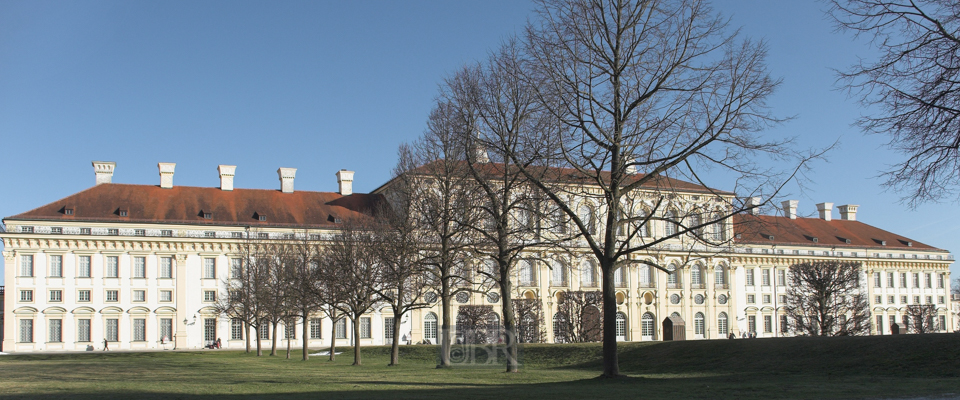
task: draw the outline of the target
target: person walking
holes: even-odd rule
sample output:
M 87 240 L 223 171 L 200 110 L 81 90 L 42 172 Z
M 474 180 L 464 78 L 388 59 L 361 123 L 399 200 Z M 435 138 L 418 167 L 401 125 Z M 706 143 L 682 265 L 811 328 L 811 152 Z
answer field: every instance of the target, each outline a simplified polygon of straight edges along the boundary
M 108 343 L 107 339 L 103 339 L 104 347 L 103 351 L 109 351 Z

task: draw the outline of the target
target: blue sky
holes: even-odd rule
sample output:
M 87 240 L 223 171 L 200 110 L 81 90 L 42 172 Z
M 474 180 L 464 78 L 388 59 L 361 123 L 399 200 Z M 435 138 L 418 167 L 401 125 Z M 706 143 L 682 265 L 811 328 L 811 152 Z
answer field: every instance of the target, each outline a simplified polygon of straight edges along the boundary
M 166 2 L 61 2 L 0 0 L 0 176 L 0 216 L 14 215 L 90 187 L 94 182 L 91 160 L 117 161 L 114 183 L 158 184 L 157 162 L 177 162 L 175 185 L 218 187 L 217 164 L 237 164 L 237 188 L 278 188 L 277 167 L 297 167 L 297 190 L 336 191 L 335 171 L 344 168 L 356 171 L 355 191 L 368 192 L 386 181 L 395 162 L 397 145 L 420 136 L 442 78 L 462 65 L 482 59 L 506 37 L 523 29 L 534 5 L 523 1 L 470 1 L 246 2 L 242 1 Z M 801 147 L 818 147 L 841 141 L 826 162 L 816 164 L 807 191 L 792 190 L 802 214 L 815 215 L 815 203 L 860 204 L 859 220 L 928 244 L 953 251 L 960 249 L 960 213 L 956 201 L 910 209 L 898 202 L 899 195 L 881 189 L 878 172 L 901 158 L 884 148 L 885 136 L 864 136 L 852 124 L 864 110 L 834 86 L 834 71 L 873 54 L 866 42 L 835 31 L 820 1 L 728 1 L 715 4 L 746 36 L 767 41 L 769 70 L 784 82 L 769 102 L 776 114 L 796 118 L 764 133 L 773 136 L 796 136 Z

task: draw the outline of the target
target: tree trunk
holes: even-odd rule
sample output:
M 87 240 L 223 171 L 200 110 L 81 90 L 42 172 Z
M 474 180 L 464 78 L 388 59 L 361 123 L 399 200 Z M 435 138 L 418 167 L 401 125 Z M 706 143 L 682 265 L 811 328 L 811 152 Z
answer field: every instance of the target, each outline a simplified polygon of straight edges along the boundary
M 355 315 L 352 320 L 353 326 L 354 357 L 353 365 L 361 365 L 360 342 L 359 338 L 360 328 L 359 324 L 357 323 L 360 317 Z
M 262 356 L 262 346 L 260 338 L 260 328 L 259 326 L 254 329 L 255 331 L 256 339 L 257 355 L 258 357 Z
M 272 332 L 271 351 L 270 356 L 275 356 L 277 355 L 276 351 L 277 345 L 277 335 L 278 323 L 276 322 L 272 322 Z
M 248 323 L 244 320 L 242 323 L 243 328 L 243 332 L 245 339 L 245 345 L 246 353 L 250 353 L 251 351 L 251 342 L 249 332 L 250 328 Z
M 603 347 L 602 351 L 603 355 L 603 377 L 620 377 L 617 348 L 616 333 L 616 315 L 617 311 L 616 296 L 614 281 L 614 272 L 615 264 L 613 260 L 607 259 L 601 259 L 602 282 L 603 288 L 602 294 L 603 306 Z
M 292 342 L 291 338 L 287 337 L 286 333 L 288 330 L 288 328 L 285 324 L 285 337 L 287 345 L 286 348 L 286 359 L 290 359 L 291 347 L 291 342 Z
M 441 303 L 441 308 L 442 314 L 441 319 L 440 340 L 441 344 L 440 351 L 440 363 L 436 368 L 447 368 L 451 366 L 450 360 L 451 344 L 451 306 L 450 302 L 451 298 L 450 293 L 449 282 L 443 280 L 442 284 Z
M 329 355 L 329 361 L 335 361 L 336 339 L 336 320 L 331 316 L 331 341 Z
M 391 360 L 389 366 L 394 366 L 399 364 L 399 341 L 400 323 L 402 314 L 398 312 L 395 308 L 393 313 L 394 319 L 394 323 L 392 328 L 393 332 L 392 346 L 391 355 Z
M 504 341 L 507 348 L 507 367 L 506 372 L 519 372 L 518 347 L 516 331 L 516 321 L 513 302 L 511 297 L 512 287 L 509 274 L 505 273 L 501 273 L 501 289 L 502 311 L 504 326 Z M 502 268 L 501 271 L 506 271 Z
M 309 356 L 308 334 L 309 322 L 309 314 L 306 312 L 304 312 L 303 315 L 302 342 L 303 340 L 302 360 L 304 361 L 308 360 Z

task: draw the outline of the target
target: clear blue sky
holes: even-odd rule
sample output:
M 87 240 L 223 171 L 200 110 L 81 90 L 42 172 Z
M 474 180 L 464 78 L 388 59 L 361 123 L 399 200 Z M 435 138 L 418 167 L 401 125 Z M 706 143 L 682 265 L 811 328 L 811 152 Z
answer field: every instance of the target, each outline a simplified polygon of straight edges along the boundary
M 297 167 L 297 190 L 336 191 L 335 171 L 344 168 L 356 171 L 355 191 L 368 192 L 386 181 L 395 162 L 397 145 L 421 135 L 441 79 L 463 64 L 482 59 L 506 37 L 519 32 L 531 15 L 532 4 L 521 1 L 414 1 L 312 2 L 179 1 L 157 2 L 101 1 L 67 2 L 0 0 L 0 150 L 0 217 L 14 215 L 90 187 L 94 182 L 91 160 L 117 161 L 114 183 L 159 184 L 157 162 L 177 162 L 175 185 L 218 187 L 217 164 L 237 164 L 237 188 L 278 188 L 277 167 Z M 834 89 L 834 69 L 872 55 L 866 43 L 835 32 L 819 1 L 765 1 L 722 1 L 715 5 L 748 35 L 768 42 L 770 71 L 784 82 L 770 103 L 777 114 L 797 118 L 765 134 L 798 137 L 802 146 L 824 146 L 839 139 L 842 144 L 829 155 L 829 162 L 816 164 L 808 191 L 793 190 L 802 214 L 816 214 L 815 203 L 860 204 L 859 220 L 928 244 L 953 251 L 960 249 L 960 211 L 955 202 L 907 210 L 896 193 L 883 192 L 877 172 L 900 158 L 883 147 L 886 137 L 864 136 L 851 125 L 862 111 L 852 99 Z

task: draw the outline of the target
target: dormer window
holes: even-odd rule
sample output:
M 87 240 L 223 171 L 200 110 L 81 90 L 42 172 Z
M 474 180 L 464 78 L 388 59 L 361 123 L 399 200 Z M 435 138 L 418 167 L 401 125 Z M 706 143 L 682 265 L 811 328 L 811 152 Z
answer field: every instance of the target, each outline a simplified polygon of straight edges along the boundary
M 74 209 L 72 208 L 64 208 L 64 214 L 67 215 L 74 215 Z
M 877 239 L 873 239 L 874 242 L 882 246 L 886 246 L 886 241 L 884 240 Z
M 198 215 L 204 219 L 208 219 L 206 220 L 212 219 L 213 214 L 209 211 L 204 211 L 202 209 Z
M 266 215 L 258 212 L 255 212 L 253 216 L 255 220 L 262 221 L 266 221 L 267 219 Z
M 901 239 L 898 239 L 899 242 L 906 246 L 911 247 L 912 247 L 912 242 L 910 241 L 905 240 Z
M 851 242 L 851 240 L 847 238 L 837 236 L 837 239 L 846 244 L 850 244 Z
M 128 210 L 126 209 L 118 209 L 118 211 L 117 212 L 120 217 L 127 217 L 128 215 Z

